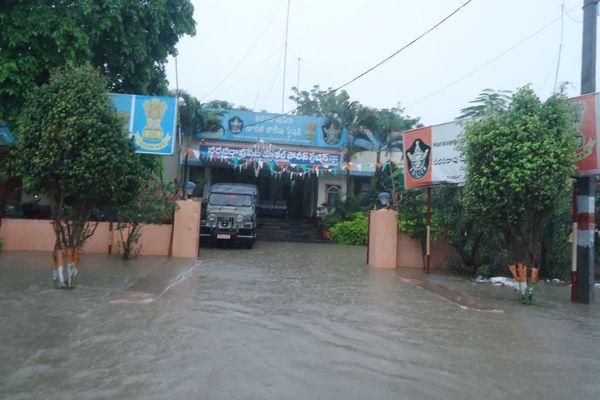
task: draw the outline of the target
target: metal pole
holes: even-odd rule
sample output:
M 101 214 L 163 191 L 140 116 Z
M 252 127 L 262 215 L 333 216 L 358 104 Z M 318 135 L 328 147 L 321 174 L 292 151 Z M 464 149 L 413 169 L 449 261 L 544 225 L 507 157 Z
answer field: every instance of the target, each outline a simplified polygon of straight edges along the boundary
M 576 235 L 577 245 L 576 280 L 572 285 L 576 286 L 575 301 L 577 302 L 589 304 L 594 302 L 594 277 L 595 221 L 595 209 L 596 177 L 592 176 L 576 177 L 577 199 L 577 231 Z M 597 6 L 598 0 L 584 0 L 583 10 L 584 16 L 582 46 L 581 95 L 595 93 L 596 69 L 596 40 L 597 18 Z
M 576 302 L 577 284 L 577 249 L 578 245 L 577 236 L 578 225 L 577 218 L 578 213 L 577 209 L 577 187 L 578 186 L 574 185 L 573 190 L 573 197 L 572 214 L 573 222 L 572 245 L 572 254 L 571 277 L 572 281 L 571 288 L 571 301 Z
M 431 194 L 431 187 L 427 187 L 427 202 L 426 237 L 426 257 L 425 272 L 430 274 L 431 264 L 431 206 L 432 201 Z
M 370 219 L 371 213 L 373 211 L 369 210 L 368 213 L 368 221 L 367 240 L 367 249 L 366 260 L 366 264 L 369 265 L 370 247 L 370 223 L 371 217 Z
M 297 61 L 298 66 L 297 71 L 297 89 L 299 93 L 300 91 L 300 64 L 301 58 L 299 57 Z
M 286 26 L 285 35 L 284 58 L 283 74 L 282 89 L 281 112 L 283 115 L 284 111 L 285 94 L 286 78 L 286 70 L 287 58 L 288 36 L 289 21 L 290 1 L 292 0 L 288 0 L 287 9 Z
M 113 212 L 114 211 L 110 210 L 109 229 L 109 235 L 108 254 L 110 255 L 112 254 L 112 250 L 114 238 L 113 219 Z

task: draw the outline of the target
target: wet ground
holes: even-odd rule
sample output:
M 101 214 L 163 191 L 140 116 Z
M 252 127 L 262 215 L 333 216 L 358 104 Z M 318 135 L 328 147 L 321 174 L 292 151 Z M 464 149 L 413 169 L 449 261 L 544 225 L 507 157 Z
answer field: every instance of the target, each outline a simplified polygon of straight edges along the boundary
M 48 253 L 0 253 L 0 399 L 102 399 L 106 398 L 249 399 L 600 399 L 600 305 L 584 306 L 569 303 L 569 287 L 541 284 L 536 306 L 519 306 L 512 290 L 435 274 L 426 279 L 418 272 L 375 270 L 364 267 L 365 248 L 328 245 L 258 242 L 254 250 L 205 248 L 196 264 L 150 257 L 128 265 L 102 256 L 85 256 L 80 286 L 73 291 L 51 289 Z

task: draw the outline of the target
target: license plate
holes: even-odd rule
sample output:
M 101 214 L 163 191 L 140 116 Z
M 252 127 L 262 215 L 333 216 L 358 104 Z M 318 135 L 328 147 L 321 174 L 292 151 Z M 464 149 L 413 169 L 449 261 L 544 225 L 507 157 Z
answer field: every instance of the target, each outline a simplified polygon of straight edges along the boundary
M 227 234 L 217 234 L 217 239 L 230 239 L 231 237 L 231 235 Z

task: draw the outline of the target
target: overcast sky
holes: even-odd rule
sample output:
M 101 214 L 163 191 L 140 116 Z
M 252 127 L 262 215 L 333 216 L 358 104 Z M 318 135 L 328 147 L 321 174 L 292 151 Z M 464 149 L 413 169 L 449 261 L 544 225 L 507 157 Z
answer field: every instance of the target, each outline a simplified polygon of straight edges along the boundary
M 511 90 L 530 83 L 541 97 L 545 98 L 553 92 L 561 35 L 561 0 L 473 0 L 469 5 L 434 31 L 388 62 L 346 88 L 352 98 L 372 107 L 389 108 L 400 104 L 408 115 L 420 117 L 425 126 L 453 120 L 464 106 L 486 88 Z M 323 88 L 335 87 L 351 79 L 418 36 L 462 4 L 466 0 L 291 0 L 288 45 L 285 110 L 293 109 L 294 103 L 287 98 L 298 81 L 298 58 L 300 58 L 300 89 L 308 89 L 317 83 Z M 195 37 L 184 37 L 178 44 L 179 86 L 205 102 L 214 99 L 225 100 L 259 110 L 281 112 L 285 23 L 287 0 L 193 0 L 197 33 Z M 568 95 L 579 95 L 580 81 L 582 14 L 583 0 L 565 0 L 564 33 L 558 81 L 569 81 Z M 554 23 L 492 63 L 450 87 L 428 98 L 424 98 L 466 75 L 525 39 L 555 19 Z M 175 88 L 175 64 L 172 58 L 166 69 L 171 88 Z

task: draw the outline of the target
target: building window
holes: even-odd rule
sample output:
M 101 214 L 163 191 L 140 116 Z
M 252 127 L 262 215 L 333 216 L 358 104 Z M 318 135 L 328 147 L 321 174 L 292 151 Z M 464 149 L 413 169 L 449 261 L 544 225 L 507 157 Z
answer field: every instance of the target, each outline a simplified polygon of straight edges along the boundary
M 326 185 L 327 205 L 332 206 L 339 201 L 341 192 L 341 187 L 337 185 Z

